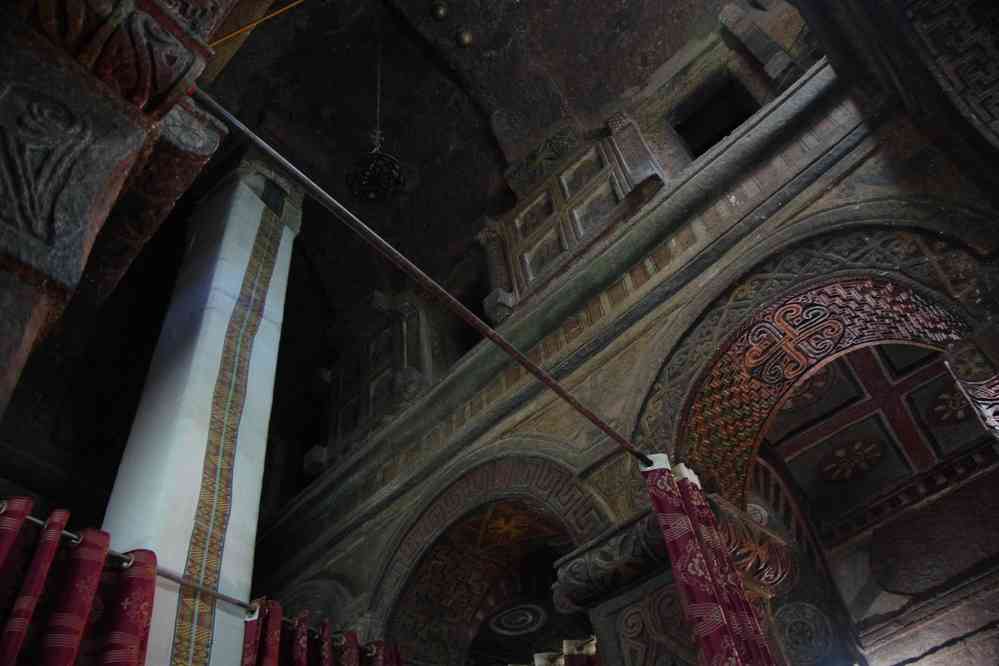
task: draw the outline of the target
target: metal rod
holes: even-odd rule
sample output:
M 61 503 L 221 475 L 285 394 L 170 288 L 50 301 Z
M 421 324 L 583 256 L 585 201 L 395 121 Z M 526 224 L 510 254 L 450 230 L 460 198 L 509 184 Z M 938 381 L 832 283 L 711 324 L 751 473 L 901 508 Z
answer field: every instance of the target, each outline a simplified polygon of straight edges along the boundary
M 629 441 L 571 395 L 553 376 L 530 360 L 501 335 L 476 315 L 339 202 L 210 96 L 196 86 L 191 93 L 193 98 L 204 105 L 215 115 L 242 134 L 279 164 L 307 190 L 322 205 L 331 212 L 374 249 L 414 279 L 418 284 L 438 298 L 464 321 L 492 342 L 617 444 L 646 466 L 652 466 L 652 461 Z
M 262 17 L 257 19 L 226 35 L 215 40 L 209 44 L 210 49 L 214 49 L 231 39 L 252 30 L 261 24 L 274 18 L 286 12 L 304 2 L 306 0 L 295 0 L 289 4 Z
M 156 571 L 157 576 L 173 581 L 184 587 L 193 589 L 243 609 L 251 613 L 256 611 L 257 606 L 240 600 L 234 597 L 215 591 L 171 570 L 157 566 Z M 62 530 L 62 536 L 68 539 L 75 545 L 81 543 L 83 538 L 81 534 L 74 533 L 66 530 Z M 134 557 L 110 549 L 108 555 L 121 559 L 130 565 Z M 44 528 L 46 522 L 36 517 L 29 515 L 24 518 L 36 526 Z

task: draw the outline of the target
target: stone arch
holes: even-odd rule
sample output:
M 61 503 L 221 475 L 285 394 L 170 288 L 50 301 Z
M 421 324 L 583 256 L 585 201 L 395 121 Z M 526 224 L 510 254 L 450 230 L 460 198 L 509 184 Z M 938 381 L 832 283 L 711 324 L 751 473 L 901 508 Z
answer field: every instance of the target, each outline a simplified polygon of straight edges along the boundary
M 421 501 L 419 513 L 413 521 L 403 521 L 408 527 L 389 542 L 389 559 L 383 567 L 373 593 L 370 612 L 374 625 L 384 630 L 407 581 L 430 548 L 445 531 L 463 517 L 488 504 L 499 500 L 522 499 L 536 503 L 550 514 L 558 518 L 575 544 L 579 545 L 593 538 L 611 526 L 611 522 L 603 504 L 577 480 L 572 470 L 551 458 L 537 455 L 499 455 L 492 452 L 493 457 L 484 459 L 474 456 L 454 472 L 444 475 L 445 481 L 426 495 L 427 501 Z
M 772 412 L 792 388 L 835 357 L 860 346 L 896 341 L 942 348 L 968 332 L 969 324 L 995 308 L 996 268 L 983 251 L 980 214 L 970 214 L 975 224 L 965 232 L 972 244 L 923 230 L 933 226 L 916 207 L 885 206 L 883 201 L 815 215 L 801 228 L 855 224 L 859 218 L 868 224 L 794 239 L 783 246 L 771 242 L 769 254 L 732 282 L 700 314 L 667 354 L 639 414 L 636 438 L 646 450 L 663 448 L 717 477 L 722 492 L 737 502 L 743 501 L 755 453 Z M 809 333 L 814 347 L 803 354 L 782 337 L 786 332 Z M 892 210 L 913 213 L 915 224 L 888 226 L 884 221 Z M 969 218 L 969 211 L 953 209 L 947 218 Z M 929 207 L 940 216 L 944 208 Z
M 294 616 L 303 611 L 309 612 L 309 623 L 315 625 L 327 619 L 334 628 L 343 625 L 347 617 L 352 596 L 345 586 L 333 579 L 313 579 L 294 586 L 280 595 L 279 599 L 288 616 Z

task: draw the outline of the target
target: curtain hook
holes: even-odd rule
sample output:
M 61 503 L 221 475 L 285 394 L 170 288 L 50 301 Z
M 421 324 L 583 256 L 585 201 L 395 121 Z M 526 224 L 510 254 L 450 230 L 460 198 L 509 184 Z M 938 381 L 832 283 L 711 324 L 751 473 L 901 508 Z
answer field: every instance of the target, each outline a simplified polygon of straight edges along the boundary
M 121 554 L 124 559 L 121 565 L 121 568 L 126 570 L 131 568 L 135 561 L 135 557 L 133 553 Z
M 247 614 L 245 618 L 244 617 L 244 622 L 249 622 L 258 620 L 260 615 L 261 605 L 259 602 L 253 602 L 250 604 L 251 608 L 247 610 Z
M 7 510 L 8 506 L 7 500 L 0 500 L 0 515 L 4 514 Z
M 76 534 L 68 533 L 64 532 L 69 538 L 71 546 L 75 547 L 80 545 L 83 541 L 84 537 L 82 533 Z

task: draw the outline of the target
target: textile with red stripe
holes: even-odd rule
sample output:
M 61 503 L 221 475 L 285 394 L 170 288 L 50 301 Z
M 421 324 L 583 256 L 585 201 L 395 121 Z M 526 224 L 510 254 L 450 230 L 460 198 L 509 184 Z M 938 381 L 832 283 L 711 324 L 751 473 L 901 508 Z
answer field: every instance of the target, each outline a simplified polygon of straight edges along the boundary
M 334 653 L 336 657 L 334 663 L 338 666 L 361 666 L 361 647 L 356 632 L 346 632 L 341 638 L 334 642 L 335 648 Z
M 4 566 L 5 561 L 17 542 L 21 528 L 26 518 L 30 513 L 33 506 L 33 498 L 23 497 L 16 497 L 5 501 L 4 510 L 0 517 L 0 569 Z
M 328 622 L 323 622 L 317 631 L 310 630 L 308 624 L 308 614 L 304 612 L 297 615 L 293 621 L 285 623 L 282 609 L 279 603 L 269 600 L 259 600 L 257 616 L 245 623 L 242 666 L 403 666 L 397 648 L 377 640 L 362 647 L 355 632 L 348 632 L 340 636 L 334 637 Z
M 652 454 L 653 465 L 642 468 L 652 504 L 662 530 L 676 584 L 682 600 L 686 619 L 693 630 L 702 666 L 747 666 L 751 663 L 742 658 L 737 647 L 737 635 L 726 613 L 725 603 L 711 570 L 709 557 L 704 551 L 676 480 L 671 471 L 668 458 L 665 454 Z
M 124 569 L 118 561 L 108 562 L 109 535 L 98 530 L 84 530 L 78 543 L 67 542 L 62 535 L 70 512 L 57 509 L 40 529 L 21 518 L 14 544 L 0 563 L 0 582 L 4 586 L 0 602 L 3 632 L 0 636 L 0 665 L 63 666 L 98 664 L 138 666 L 144 663 L 155 585 L 155 556 L 146 550 L 131 553 L 132 566 Z M 8 506 L 31 506 L 14 500 Z
M 317 666 L 334 666 L 333 648 L 332 639 L 332 631 L 328 619 L 321 624 L 319 632 L 316 638 L 317 644 L 316 650 L 318 655 Z
M 148 550 L 130 551 L 131 563 L 126 566 L 105 566 L 100 577 L 100 583 L 88 620 L 76 666 L 115 664 L 131 664 L 142 666 L 145 662 L 156 583 L 157 558 L 153 552 Z
M 283 611 L 281 607 L 277 602 L 269 600 L 257 600 L 258 610 L 255 618 L 248 620 L 244 623 L 244 644 L 242 666 L 280 666 Z
M 70 515 L 68 511 L 56 510 L 50 516 L 43 527 L 26 573 L 11 606 L 5 609 L 5 622 L 3 632 L 0 636 L 0 664 L 11 665 L 18 663 L 18 657 L 31 629 L 34 630 L 32 623 L 34 615 L 42 595 L 50 569 L 59 549 L 62 534 Z M 21 530 L 25 532 L 33 527 L 22 523 Z M 11 561 L 5 564 L 5 569 L 18 563 Z
M 776 664 L 751 603 L 748 598 L 742 577 L 733 566 L 718 529 L 717 519 L 709 504 L 696 475 L 689 467 L 682 463 L 674 466 L 675 477 L 702 548 L 709 560 L 712 573 L 719 588 L 719 595 L 725 607 L 725 613 L 736 635 L 736 643 L 744 663 L 763 666 L 772 666 Z

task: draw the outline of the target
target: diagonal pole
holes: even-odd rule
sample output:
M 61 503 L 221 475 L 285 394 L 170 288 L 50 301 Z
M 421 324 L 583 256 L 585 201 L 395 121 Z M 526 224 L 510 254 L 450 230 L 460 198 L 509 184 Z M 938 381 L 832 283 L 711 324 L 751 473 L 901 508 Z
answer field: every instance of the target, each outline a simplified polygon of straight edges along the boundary
M 515 348 L 509 341 L 482 320 L 439 284 L 385 240 L 321 187 L 204 91 L 196 87 L 191 92 L 191 96 L 210 110 L 216 116 L 248 138 L 255 145 L 278 163 L 292 176 L 309 191 L 315 200 L 336 216 L 375 250 L 414 279 L 419 285 L 438 298 L 460 318 L 492 342 L 623 449 L 636 458 L 642 465 L 649 466 L 653 463 L 647 455 L 640 451 L 627 439 L 569 393 L 553 376 Z

